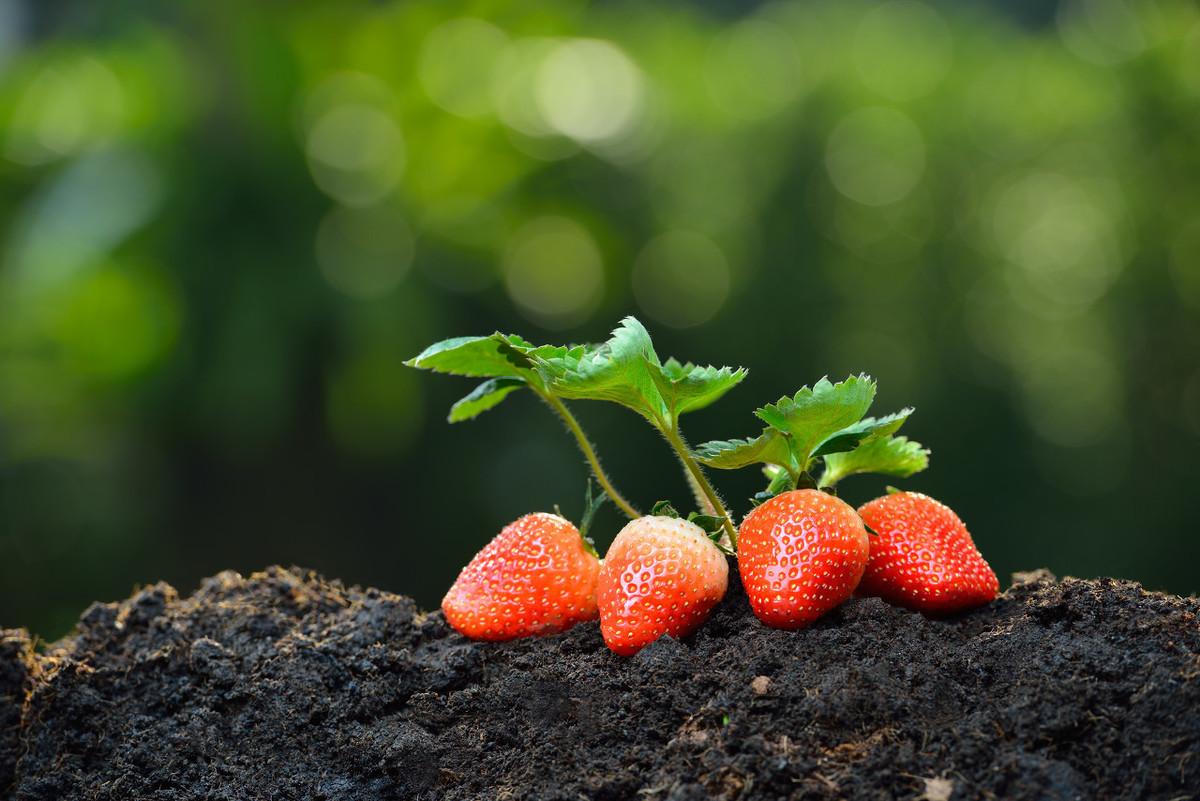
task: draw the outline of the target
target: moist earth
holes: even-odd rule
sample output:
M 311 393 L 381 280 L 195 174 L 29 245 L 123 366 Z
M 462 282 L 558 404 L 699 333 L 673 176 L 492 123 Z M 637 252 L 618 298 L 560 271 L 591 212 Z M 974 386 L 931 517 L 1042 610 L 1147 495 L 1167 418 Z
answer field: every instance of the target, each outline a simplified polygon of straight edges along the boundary
M 470 642 L 404 596 L 343 585 L 302 569 L 273 567 L 246 578 L 228 571 L 211 578 L 186 599 L 165 583 L 146 588 L 121 603 L 95 604 L 83 614 L 75 634 L 35 654 L 23 631 L 0 634 L 0 797 L 24 801 L 78 799 L 326 799 L 342 801 L 393 799 L 925 799 L 1186 799 L 1200 796 L 1200 601 L 1147 592 L 1135 583 L 1110 579 L 1059 581 L 1045 571 L 1018 575 L 1013 586 L 985 609 L 938 621 L 870 599 L 855 599 L 798 633 L 767 629 L 752 616 L 737 577 L 707 626 L 680 642 L 665 637 L 628 660 L 608 652 L 594 622 L 556 636 L 499 644 Z

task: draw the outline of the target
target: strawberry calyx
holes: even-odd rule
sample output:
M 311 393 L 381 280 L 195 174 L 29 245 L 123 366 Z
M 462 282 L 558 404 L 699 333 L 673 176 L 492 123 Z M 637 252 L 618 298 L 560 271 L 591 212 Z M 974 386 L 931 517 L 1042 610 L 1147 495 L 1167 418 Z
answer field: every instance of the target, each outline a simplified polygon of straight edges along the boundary
M 671 503 L 665 500 L 660 500 L 653 505 L 650 512 L 650 516 L 658 516 L 676 518 L 680 518 L 681 516 Z
M 597 512 L 608 498 L 607 493 L 602 490 L 598 495 L 594 495 L 590 477 L 587 482 L 585 493 L 584 509 L 578 529 L 585 548 L 590 553 L 597 558 L 601 557 L 595 546 L 594 540 L 589 533 Z
M 560 418 L 574 437 L 594 476 L 616 505 L 632 520 L 641 515 L 616 489 L 601 464 L 592 444 L 576 418 L 550 386 L 544 367 L 544 359 L 565 358 L 571 353 L 577 360 L 590 346 L 537 346 L 517 335 L 496 332 L 488 336 L 457 337 L 434 343 L 416 356 L 403 362 L 406 366 L 446 374 L 486 379 L 451 407 L 447 422 L 456 423 L 470 420 L 495 407 L 514 392 L 526 387 L 546 403 Z
M 731 556 L 736 556 L 736 551 L 731 545 L 725 535 L 725 526 L 729 519 L 720 516 L 697 512 L 692 512 L 686 517 L 687 521 L 694 524 L 704 531 L 708 539 L 713 542 L 722 553 Z M 670 502 L 665 500 L 660 500 L 652 507 L 651 516 L 657 516 L 678 519 L 683 518 Z
M 737 533 L 719 495 L 713 487 L 685 441 L 680 426 L 680 416 L 711 405 L 740 383 L 748 373 L 743 367 L 719 367 L 659 358 L 646 328 L 635 317 L 625 317 L 603 344 L 559 349 L 548 348 L 531 353 L 552 397 L 570 400 L 599 400 L 619 404 L 639 414 L 662 434 L 678 458 L 699 506 L 704 512 L 723 518 L 726 537 L 736 547 Z

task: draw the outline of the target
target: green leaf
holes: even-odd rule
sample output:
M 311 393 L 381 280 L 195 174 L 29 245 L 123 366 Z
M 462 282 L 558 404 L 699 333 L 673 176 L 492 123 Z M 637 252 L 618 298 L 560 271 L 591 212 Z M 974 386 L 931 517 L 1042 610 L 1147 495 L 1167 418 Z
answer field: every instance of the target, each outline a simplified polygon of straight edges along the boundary
M 743 380 L 747 372 L 740 368 L 701 366 L 669 359 L 664 364 L 658 357 L 648 332 L 636 318 L 626 317 L 603 345 L 561 349 L 555 352 L 540 350 L 531 354 L 548 377 L 550 389 L 559 397 L 570 400 L 603 400 L 617 403 L 633 410 L 657 425 L 674 427 L 680 415 L 710 405 Z
M 805 464 L 820 444 L 836 433 L 860 421 L 872 403 L 876 392 L 876 383 L 868 376 L 859 374 L 834 385 L 824 377 L 811 388 L 803 387 L 792 397 L 784 397 L 757 410 L 755 414 L 772 428 L 791 438 L 791 450 L 800 457 Z
M 879 418 L 869 417 L 835 432 L 820 443 L 812 453 L 814 457 L 834 453 L 851 451 L 867 438 L 876 435 L 884 436 L 893 433 L 900 428 L 914 410 L 910 406 L 898 412 Z
M 743 380 L 748 372 L 743 368 L 701 366 L 690 363 L 683 364 L 670 357 L 657 372 L 652 372 L 657 388 L 675 417 L 708 406 L 719 399 Z
M 861 422 L 874 397 L 876 384 L 867 376 L 861 374 L 834 385 L 824 377 L 811 388 L 803 387 L 794 395 L 762 407 L 754 413 L 769 426 L 754 440 L 734 440 L 705 443 L 696 450 L 704 464 L 719 468 L 734 469 L 758 462 L 779 464 L 795 479 L 807 470 L 815 451 L 829 439 L 835 448 L 838 434 L 843 434 L 846 442 L 857 436 L 846 429 Z
M 407 366 L 455 375 L 486 378 L 503 377 L 519 377 L 531 382 L 541 380 L 536 370 L 536 364 L 529 354 L 538 349 L 518 336 L 497 333 L 488 336 L 458 337 L 442 341 L 430 346 L 417 356 L 405 362 Z
M 497 405 L 513 391 L 527 386 L 527 382 L 522 378 L 514 377 L 503 377 L 486 380 L 469 394 L 458 401 L 452 406 L 448 418 L 448 422 L 455 423 L 471 419 Z
M 768 425 L 759 436 L 751 439 L 721 440 L 702 444 L 695 451 L 696 456 L 704 465 L 724 469 L 735 469 L 758 463 L 777 465 L 785 471 L 793 488 L 802 480 L 807 481 L 806 474 L 815 458 L 853 450 L 869 438 L 889 436 L 900 427 L 912 412 L 911 408 L 879 418 L 863 418 L 875 397 L 876 383 L 867 375 L 858 375 L 835 384 L 824 378 L 811 388 L 804 387 L 794 395 L 764 406 L 754 413 Z M 768 493 L 782 491 L 784 480 L 776 473 Z
M 558 354 L 541 354 L 538 359 L 550 378 L 550 387 L 555 394 L 564 399 L 605 400 L 623 405 L 652 420 L 659 419 L 665 412 L 665 404 L 657 389 L 652 373 L 662 368 L 646 329 L 635 319 L 630 317 L 624 320 L 603 345 L 574 349 Z
M 852 451 L 841 453 L 832 453 L 824 457 L 825 467 L 819 483 L 821 488 L 832 487 L 839 481 L 849 475 L 865 473 L 875 473 L 905 478 L 927 468 L 930 452 L 919 443 L 902 436 L 877 435 L 869 438 Z
M 703 443 L 695 449 L 694 454 L 702 464 L 719 469 L 736 469 L 758 463 L 777 464 L 791 462 L 791 457 L 786 438 L 769 430 L 755 439 L 720 440 Z

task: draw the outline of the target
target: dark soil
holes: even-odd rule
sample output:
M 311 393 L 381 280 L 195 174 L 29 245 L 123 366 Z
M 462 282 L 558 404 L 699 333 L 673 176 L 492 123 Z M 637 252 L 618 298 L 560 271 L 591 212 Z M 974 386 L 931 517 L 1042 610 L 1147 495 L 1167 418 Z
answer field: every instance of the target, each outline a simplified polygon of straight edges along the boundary
M 0 792 L 16 799 L 337 799 L 841 799 L 1186 799 L 1200 795 L 1200 601 L 1145 592 L 1130 581 L 1055 580 L 1046 573 L 1027 575 L 991 606 L 953 620 L 936 621 L 871 600 L 854 600 L 806 631 L 767 630 L 754 619 L 734 577 L 729 597 L 700 632 L 684 642 L 663 639 L 629 660 L 608 653 L 594 623 L 551 638 L 500 644 L 471 643 L 449 630 L 439 613 L 422 613 L 410 599 L 373 589 L 348 588 L 305 571 L 274 568 L 246 579 L 229 572 L 210 579 L 189 599 L 160 583 L 119 604 L 94 604 L 82 617 L 77 634 L 34 658 L 24 635 L 8 631 L 0 641 Z

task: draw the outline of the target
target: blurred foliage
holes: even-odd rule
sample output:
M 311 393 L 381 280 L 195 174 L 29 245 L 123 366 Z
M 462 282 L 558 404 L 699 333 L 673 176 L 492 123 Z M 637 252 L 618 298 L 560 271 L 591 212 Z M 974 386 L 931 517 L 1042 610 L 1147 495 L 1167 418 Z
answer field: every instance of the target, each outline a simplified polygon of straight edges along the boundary
M 401 368 L 401 361 L 443 336 L 511 329 L 538 341 L 600 339 L 625 312 L 644 317 L 666 355 L 750 367 L 746 384 L 690 424 L 695 440 L 745 435 L 749 409 L 818 378 L 865 370 L 880 378 L 881 407 L 917 406 L 906 432 L 934 449 L 931 470 L 905 483 L 955 505 L 1000 573 L 1043 565 L 1065 574 L 1118 574 L 1178 592 L 1196 591 L 1200 374 L 1200 9 L 1188 0 L 1078 0 L 1017 20 L 979 6 L 915 2 L 776 2 L 735 11 L 633 3 L 369 2 L 58 4 L 0 0 L 0 623 L 59 636 L 87 603 L 163 577 L 186 588 L 213 571 L 291 561 L 412 594 L 434 606 L 462 563 L 508 520 L 557 503 L 577 515 L 585 471 L 571 441 L 531 397 L 451 428 L 443 414 L 466 385 Z M 578 409 L 617 480 L 643 507 L 662 496 L 686 506 L 687 488 L 662 444 L 621 413 L 586 405 Z M 756 477 L 721 474 L 714 478 L 743 513 Z M 882 489 L 873 479 L 849 479 L 843 493 L 858 503 Z M 610 508 L 595 531 L 604 546 L 620 522 Z

